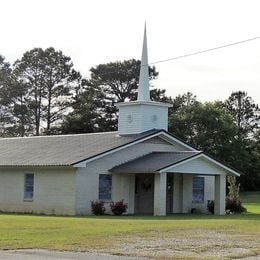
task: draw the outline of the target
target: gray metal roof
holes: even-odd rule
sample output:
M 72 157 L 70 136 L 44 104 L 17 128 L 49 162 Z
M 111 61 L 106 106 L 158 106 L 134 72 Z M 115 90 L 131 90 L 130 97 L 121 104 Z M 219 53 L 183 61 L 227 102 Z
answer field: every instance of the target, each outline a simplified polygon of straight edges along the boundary
M 156 172 L 167 167 L 188 159 L 201 153 L 200 151 L 185 151 L 181 152 L 153 152 L 138 158 L 117 166 L 110 169 L 111 172 L 126 173 L 139 173 L 152 172 Z
M 110 132 L 86 134 L 66 135 L 32 137 L 12 138 L 0 138 L 0 166 L 50 166 L 54 165 L 65 166 L 72 165 L 76 163 L 114 149 L 156 133 L 161 131 L 159 130 L 152 130 L 141 134 L 123 136 L 119 136 L 117 132 Z

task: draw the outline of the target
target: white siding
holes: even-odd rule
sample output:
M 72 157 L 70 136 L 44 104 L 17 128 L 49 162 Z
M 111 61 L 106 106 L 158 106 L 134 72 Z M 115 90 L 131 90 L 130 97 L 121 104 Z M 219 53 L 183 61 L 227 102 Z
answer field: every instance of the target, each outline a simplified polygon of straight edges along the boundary
M 119 107 L 119 111 L 118 128 L 119 134 L 132 134 L 144 132 L 153 129 L 161 129 L 168 130 L 168 107 L 162 106 L 157 106 L 145 104 L 146 105 L 139 104 L 134 105 L 126 106 Z M 132 118 L 132 122 L 129 122 L 128 118 L 129 114 Z M 154 115 L 157 118 L 154 121 Z
M 28 168 L 4 169 L 2 168 L 0 172 L 0 210 L 8 212 L 20 212 L 35 213 L 52 214 L 71 215 L 75 214 L 75 169 L 59 169 L 35 168 L 26 169 Z M 34 173 L 34 194 L 33 201 L 24 201 L 24 173 Z
M 176 167 L 174 164 L 171 168 L 165 169 L 169 172 L 187 173 L 202 174 L 208 174 L 206 175 L 213 174 L 211 175 L 220 174 L 226 174 L 226 171 L 222 168 L 217 165 L 213 165 L 215 164 L 212 162 L 210 162 L 206 159 L 202 157 L 198 157 L 200 158 L 196 158 L 189 160 L 188 159 L 186 163 L 185 160 L 183 163 L 179 165 L 177 163 Z

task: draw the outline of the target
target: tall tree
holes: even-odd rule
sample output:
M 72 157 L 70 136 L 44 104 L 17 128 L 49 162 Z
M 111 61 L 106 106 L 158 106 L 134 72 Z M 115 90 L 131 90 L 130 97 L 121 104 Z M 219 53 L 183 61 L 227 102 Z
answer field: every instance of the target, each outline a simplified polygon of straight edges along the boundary
M 66 56 L 60 51 L 57 51 L 51 47 L 44 50 L 40 48 L 35 48 L 25 53 L 21 59 L 16 61 L 14 65 L 14 72 L 17 78 L 17 81 L 22 85 L 27 87 L 28 95 L 27 101 L 28 107 L 32 112 L 35 132 L 36 136 L 40 134 L 40 128 L 45 126 L 46 132 L 49 135 L 51 126 L 56 121 L 61 119 L 65 111 L 71 102 L 74 88 L 80 78 L 80 74 L 73 69 L 73 64 L 70 57 Z
M 228 112 L 223 108 L 223 104 L 219 102 L 202 104 L 198 102 L 194 102 L 196 103 L 181 107 L 178 112 L 171 115 L 169 119 L 169 130 L 189 143 L 200 149 L 201 149 L 210 154 L 215 156 L 219 159 L 226 161 L 230 161 L 228 157 L 232 148 L 233 141 L 236 134 L 237 128 Z
M 137 91 L 139 79 L 139 74 L 141 61 L 132 59 L 130 60 L 126 60 L 122 62 L 112 62 L 105 64 L 101 64 L 97 66 L 90 69 L 91 74 L 91 78 L 88 82 L 89 86 L 98 87 L 102 92 L 107 100 L 114 102 L 123 102 L 127 100 L 135 100 L 137 96 Z M 154 67 L 149 67 L 150 80 L 157 79 L 158 73 Z
M 101 64 L 90 69 L 91 73 L 91 77 L 86 83 L 87 89 L 75 97 L 75 102 L 85 104 L 86 107 L 96 107 L 96 111 L 95 115 L 92 113 L 88 113 L 88 119 L 95 123 L 94 131 L 112 131 L 117 129 L 117 109 L 114 103 L 127 101 L 136 100 L 137 96 L 137 91 L 139 79 L 140 61 L 139 61 L 133 59 L 121 62 L 113 62 L 106 64 Z M 83 115 L 86 114 L 85 109 L 83 109 L 84 105 L 79 108 L 81 109 L 73 108 L 75 109 L 64 121 L 73 120 L 74 124 L 76 117 L 78 124 L 82 126 L 81 131 L 84 132 L 88 131 L 88 127 L 84 127 L 85 122 L 80 123 L 80 120 L 83 120 Z M 171 99 L 166 96 L 164 90 L 153 88 L 151 91 L 151 99 L 157 101 L 170 101 Z M 149 67 L 150 80 L 157 79 L 158 73 L 155 67 Z M 94 115 L 97 119 L 89 119 Z M 74 131 L 80 131 L 79 129 Z M 67 124 L 69 126 L 68 121 Z
M 26 86 L 19 85 L 9 63 L 5 62 L 3 58 L 0 55 L 0 102 L 1 110 L 0 108 L 1 136 L 24 136 L 26 129 L 29 126 L 28 121 L 31 119 L 26 114 L 28 110 L 24 102 L 25 100 L 25 92 Z
M 122 62 L 112 62 L 105 64 L 100 64 L 97 66 L 90 69 L 91 74 L 91 78 L 88 82 L 88 86 L 98 90 L 101 94 L 102 99 L 100 113 L 100 130 L 103 131 L 116 130 L 117 126 L 117 109 L 115 103 L 119 102 L 123 102 L 129 100 L 135 100 L 137 97 L 137 91 L 139 79 L 140 66 L 141 62 L 138 60 L 133 59 L 129 60 L 126 60 Z M 158 72 L 156 71 L 155 67 L 149 67 L 149 71 L 150 79 L 154 79 L 158 76 Z
M 257 129 L 251 139 L 249 139 L 243 140 L 244 144 L 246 142 L 246 146 L 244 145 L 244 150 L 241 149 L 241 142 L 239 142 L 240 148 L 235 155 L 240 157 L 238 161 L 237 159 L 237 163 L 241 168 L 242 166 L 242 172 L 244 173 L 241 177 L 242 188 L 245 190 L 260 190 L 260 129 Z M 242 155 L 240 155 L 242 150 L 243 151 Z M 245 155 L 246 152 L 246 157 Z
M 11 75 L 12 71 L 9 63 L 5 61 L 4 57 L 0 55 L 0 107 L 0 115 L 1 131 L 1 135 L 5 135 L 6 131 L 6 125 L 8 124 L 10 125 L 12 120 L 11 115 L 9 112 L 9 102 L 8 98 L 6 94 L 7 89 L 11 83 Z
M 64 119 L 60 128 L 60 132 L 64 134 L 70 134 L 75 133 L 73 134 L 84 133 L 90 133 L 98 131 L 98 127 L 100 118 L 99 119 L 98 109 L 100 105 L 99 92 L 97 93 L 95 89 L 88 87 L 86 87 L 83 94 L 80 90 L 75 97 L 72 105 L 73 111 L 68 114 Z
M 255 104 L 252 98 L 248 96 L 246 92 L 242 91 L 236 91 L 238 92 L 233 92 L 230 96 L 225 102 L 225 106 L 232 116 L 234 121 L 238 127 L 238 137 L 241 137 L 242 134 L 245 137 L 249 137 L 249 135 L 253 133 L 258 127 L 259 122 L 260 118 L 260 110 L 257 104 Z
M 170 109 L 170 113 L 176 113 L 186 107 L 188 107 L 192 105 L 198 104 L 197 97 L 193 93 L 189 92 L 188 92 L 181 95 L 176 96 L 172 101 L 173 105 L 172 109 Z

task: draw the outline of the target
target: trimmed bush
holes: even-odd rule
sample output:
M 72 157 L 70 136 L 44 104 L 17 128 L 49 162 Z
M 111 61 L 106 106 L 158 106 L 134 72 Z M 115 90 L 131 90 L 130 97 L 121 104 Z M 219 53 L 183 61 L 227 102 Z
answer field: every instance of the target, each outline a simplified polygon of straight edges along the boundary
M 95 201 L 91 201 L 91 205 L 92 213 L 95 215 L 104 215 L 105 211 L 104 202 L 102 201 L 97 200 Z
M 125 202 L 124 204 L 124 200 L 121 200 L 117 202 L 111 202 L 110 205 L 111 210 L 114 215 L 121 215 L 126 212 L 126 211 L 128 207 L 128 206 Z

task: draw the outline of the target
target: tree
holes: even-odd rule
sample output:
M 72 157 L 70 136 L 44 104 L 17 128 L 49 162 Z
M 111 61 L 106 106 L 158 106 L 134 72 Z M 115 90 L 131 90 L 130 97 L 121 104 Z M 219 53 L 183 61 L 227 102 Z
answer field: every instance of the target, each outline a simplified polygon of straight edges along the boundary
M 93 88 L 97 90 L 101 93 L 100 97 L 102 101 L 101 106 L 99 112 L 101 120 L 100 121 L 100 131 L 109 131 L 117 129 L 117 109 L 114 103 L 120 102 L 136 100 L 137 96 L 137 91 L 139 79 L 140 66 L 141 62 L 138 60 L 132 59 L 130 60 L 126 60 L 122 62 L 112 62 L 105 64 L 101 64 L 97 66 L 90 69 L 91 73 L 91 79 L 87 82 L 88 86 Z M 158 73 L 154 67 L 149 67 L 150 80 L 156 79 Z M 161 95 L 157 93 L 157 95 Z
M 64 121 L 62 131 L 78 132 L 97 131 L 113 131 L 117 129 L 117 109 L 114 103 L 127 101 L 136 100 L 137 96 L 137 91 L 139 79 L 140 61 L 139 61 L 133 59 L 121 62 L 113 62 L 106 64 L 101 64 L 90 69 L 91 73 L 91 78 L 85 81 L 84 84 L 83 90 L 76 95 L 75 100 L 75 104 L 73 105 L 74 111 L 67 116 Z M 155 101 L 170 101 L 171 99 L 166 96 L 164 90 L 153 88 L 151 91 L 151 99 Z M 155 67 L 149 67 L 150 79 L 152 80 L 157 78 L 158 74 Z M 85 111 L 89 108 L 96 111 L 95 113 Z M 65 131 L 65 125 L 67 126 Z M 80 106 L 76 104 L 81 104 Z
M 179 95 L 173 99 L 174 100 L 170 102 L 173 103 L 173 107 L 170 109 L 170 113 L 176 113 L 181 110 L 185 107 L 190 107 L 188 106 L 194 105 L 199 103 L 196 96 L 190 92 L 188 92 L 181 95 Z
M 177 113 L 170 114 L 169 123 L 169 131 L 172 132 L 194 146 L 224 161 L 229 162 L 230 151 L 232 150 L 232 145 L 236 134 L 237 128 L 228 112 L 223 108 L 223 104 L 220 102 L 208 103 L 202 104 L 198 102 L 195 102 L 187 106 L 182 106 Z
M 11 71 L 10 64 L 7 62 L 6 62 L 4 57 L 0 55 L 0 87 L 1 89 L 10 83 L 10 78 L 12 70 Z
M 234 115 L 226 108 L 226 104 L 219 102 L 208 103 L 202 104 L 196 101 L 191 104 L 184 103 L 182 98 L 180 97 L 174 100 L 180 101 L 176 107 L 176 111 L 171 114 L 169 120 L 169 130 L 189 143 L 197 148 L 202 150 L 242 172 L 240 180 L 242 190 L 254 190 L 259 189 L 260 185 L 259 177 L 260 161 L 260 130 L 256 129 L 252 132 L 251 124 L 243 119 L 239 123 L 235 120 Z M 249 117 L 240 117 L 243 118 L 251 118 Z M 248 136 L 250 132 L 252 136 Z
M 0 55 L 0 107 L 1 105 L 0 112 L 1 131 L 1 135 L 5 135 L 6 131 L 6 124 L 10 124 L 12 119 L 11 120 L 11 115 L 8 108 L 9 102 L 6 91 L 9 86 L 11 83 L 11 75 L 12 71 L 9 63 L 5 61 L 4 57 Z
M 3 57 L 0 56 L 0 90 L 1 120 L 1 136 L 24 136 L 25 130 L 28 126 L 28 122 L 30 118 L 25 115 L 28 111 L 26 105 L 24 104 L 25 86 L 20 85 L 16 80 L 15 74 L 13 72 L 10 66 L 10 64 L 4 61 Z
M 132 59 L 130 60 L 126 60 L 122 62 L 112 62 L 105 64 L 101 64 L 97 66 L 90 69 L 91 73 L 91 78 L 88 82 L 88 85 L 99 89 L 104 95 L 106 99 L 112 102 L 123 102 L 127 100 L 136 100 L 137 96 L 137 91 L 139 79 L 139 74 L 141 61 Z M 154 66 L 152 67 L 149 66 L 149 70 L 150 80 L 156 79 L 159 73 L 156 70 Z
M 258 127 L 259 122 L 260 118 L 260 111 L 258 105 L 255 104 L 252 98 L 248 96 L 246 92 L 242 91 L 236 91 L 238 92 L 233 92 L 229 98 L 225 101 L 225 106 L 232 116 L 234 121 L 238 127 L 238 135 L 239 139 L 242 135 L 245 137 L 249 137 L 249 135 L 253 133 Z
M 76 96 L 72 105 L 73 111 L 66 116 L 63 121 L 60 129 L 61 133 L 66 134 L 70 134 L 89 133 L 96 132 L 98 127 L 99 118 L 98 111 L 99 102 L 98 95 L 93 88 L 86 87 L 83 93 L 79 92 Z
M 244 151 L 241 149 L 236 152 L 241 156 L 239 157 L 240 161 L 237 161 L 237 164 L 242 168 L 241 171 L 245 174 L 241 175 L 241 185 L 243 190 L 259 190 L 260 188 L 260 129 L 257 129 L 253 137 L 250 139 L 243 142 L 245 143 L 246 141 L 247 146 L 246 146 Z M 242 155 L 239 154 L 242 153 L 240 152 L 243 151 Z
M 57 51 L 52 47 L 44 50 L 40 48 L 35 48 L 25 53 L 21 59 L 16 61 L 14 65 L 14 72 L 17 78 L 17 82 L 23 86 L 26 86 L 27 94 L 27 106 L 30 110 L 32 114 L 35 132 L 36 136 L 40 134 L 40 128 L 44 126 L 41 124 L 46 124 L 46 133 L 49 134 L 51 125 L 62 118 L 64 113 L 70 104 L 75 86 L 80 78 L 80 74 L 73 69 L 73 64 L 70 57 L 64 55 L 61 51 Z

